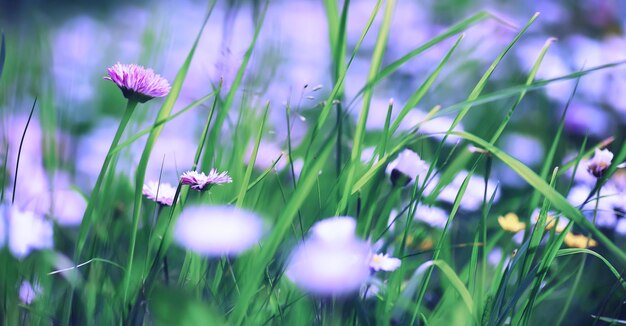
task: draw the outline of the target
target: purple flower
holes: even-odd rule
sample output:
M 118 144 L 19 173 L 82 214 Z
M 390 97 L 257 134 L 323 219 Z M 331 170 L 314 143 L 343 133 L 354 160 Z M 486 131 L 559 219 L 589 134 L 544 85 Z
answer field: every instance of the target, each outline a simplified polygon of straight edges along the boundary
M 208 190 L 212 185 L 218 185 L 232 182 L 232 178 L 225 172 L 218 173 L 216 169 L 211 169 L 208 175 L 206 175 L 202 172 L 192 171 L 185 172 L 181 177 L 181 181 L 183 185 L 189 185 L 193 189 L 200 191 Z
M 113 81 L 121 90 L 127 99 L 143 103 L 155 97 L 162 97 L 167 96 L 171 88 L 167 80 L 157 74 L 151 69 L 147 69 L 142 66 L 134 64 L 124 64 L 118 63 L 107 70 L 109 76 L 104 79 Z

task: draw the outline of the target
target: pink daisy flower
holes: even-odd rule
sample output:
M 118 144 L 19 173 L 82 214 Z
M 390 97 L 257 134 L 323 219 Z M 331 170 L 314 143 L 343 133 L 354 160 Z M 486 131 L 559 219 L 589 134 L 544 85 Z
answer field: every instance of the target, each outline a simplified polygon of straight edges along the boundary
M 155 97 L 163 97 L 169 94 L 171 88 L 167 80 L 157 74 L 151 69 L 147 69 L 142 66 L 134 64 L 122 64 L 118 63 L 107 69 L 108 77 L 104 77 L 104 79 L 113 81 L 121 90 L 124 96 L 128 99 L 143 103 Z
M 152 181 L 143 186 L 143 194 L 149 199 L 158 203 L 162 205 L 171 206 L 173 202 L 176 193 L 176 189 L 168 183 L 163 183 L 159 184 L 156 182 Z
M 185 172 L 181 177 L 182 184 L 191 186 L 191 188 L 200 191 L 208 190 L 212 185 L 218 185 L 228 183 L 232 183 L 232 179 L 226 171 L 220 173 L 215 169 L 211 169 L 208 175 L 206 175 L 202 172 L 192 171 Z

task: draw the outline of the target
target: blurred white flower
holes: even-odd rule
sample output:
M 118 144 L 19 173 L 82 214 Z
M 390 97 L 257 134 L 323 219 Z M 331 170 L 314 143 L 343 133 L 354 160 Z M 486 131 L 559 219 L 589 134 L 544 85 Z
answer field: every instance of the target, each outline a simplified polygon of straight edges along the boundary
M 443 229 L 448 221 L 448 215 L 442 208 L 420 205 L 415 209 L 414 219 L 423 222 L 429 225 L 434 228 Z
M 429 167 L 427 163 L 420 158 L 418 154 L 409 149 L 405 149 L 399 154 L 397 158 L 388 164 L 385 172 L 390 175 L 392 183 L 395 185 L 405 186 L 410 183 L 415 181 L 417 177 L 425 173 Z
M 274 167 L 275 170 L 280 171 L 286 167 L 287 163 L 286 154 L 282 152 L 281 148 L 275 143 L 269 141 L 261 140 L 258 150 L 256 158 L 254 164 L 255 168 L 262 170 L 267 170 L 277 161 Z M 247 165 L 250 161 L 250 160 L 254 147 L 255 146 L 251 145 L 248 150 L 245 161 Z
M 375 271 L 379 271 L 381 270 L 390 272 L 395 270 L 401 266 L 401 260 L 397 258 L 391 257 L 387 254 L 379 253 L 372 255 L 370 262 L 370 267 Z
M 291 253 L 286 272 L 287 277 L 299 287 L 315 295 L 344 295 L 358 290 L 370 278 L 370 268 L 371 248 L 368 243 L 357 238 L 354 233 L 356 222 L 351 217 L 335 217 L 318 222 L 311 229 L 311 235 Z
M 249 211 L 229 206 L 197 206 L 187 208 L 182 212 L 176 223 L 174 234 L 175 241 L 180 245 L 199 254 L 208 256 L 237 255 L 251 248 L 260 241 L 264 231 L 263 221 L 256 213 Z
M 312 226 L 309 232 L 312 239 L 331 244 L 334 243 L 344 243 L 353 241 L 355 239 L 356 225 L 356 221 L 351 217 L 340 216 L 329 218 L 319 221 Z
M 596 149 L 593 157 L 587 166 L 587 170 L 593 175 L 597 178 L 600 178 L 609 167 L 613 158 L 613 153 L 606 149 L 600 150 Z
M 501 248 L 499 247 L 494 247 L 489 253 L 487 259 L 488 263 L 492 266 L 498 266 L 501 261 L 503 257 L 503 252 Z
M 469 181 L 465 192 L 460 203 L 460 207 L 469 211 L 474 211 L 480 208 L 483 202 L 485 189 L 485 184 L 484 177 L 475 175 L 472 175 Z M 459 171 L 451 183 L 442 190 L 438 198 L 449 203 L 454 203 L 458 193 L 464 180 L 468 176 L 468 171 Z M 500 199 L 500 188 L 491 180 L 487 180 L 487 200 L 488 202 L 493 194 L 495 203 Z
M 53 190 L 53 193 L 46 192 L 38 196 L 28 204 L 25 208 L 33 211 L 38 214 L 44 215 L 49 214 L 59 225 L 68 227 L 80 225 L 87 206 L 87 202 L 83 196 L 78 191 L 69 189 L 65 190 Z
M 615 227 L 615 232 L 620 235 L 625 237 L 626 233 L 626 218 L 622 218 L 621 220 L 620 218 Z
M 0 211 L 3 214 L 7 216 L 6 219 L 8 227 L 4 234 L 8 239 L 8 245 L 11 252 L 16 258 L 21 259 L 27 256 L 31 251 L 36 250 L 51 249 L 53 246 L 53 224 L 42 216 L 29 211 L 22 211 L 13 205 L 12 207 Z M 5 217 L 1 216 L 4 221 Z M 2 243 L 5 241 L 1 239 Z
M 143 195 L 149 199 L 158 203 L 162 205 L 171 206 L 173 202 L 175 196 L 176 190 L 173 186 L 168 183 L 163 183 L 159 184 L 158 182 L 152 181 L 143 185 Z
M 410 111 L 402 121 L 400 125 L 400 130 L 410 130 L 419 124 L 418 132 L 422 134 L 426 134 L 431 136 L 438 140 L 442 140 L 447 132 L 453 124 L 454 120 L 445 116 L 441 116 L 433 117 L 426 121 L 425 121 L 428 116 L 426 112 L 416 109 Z M 446 139 L 446 143 L 451 144 L 457 143 L 461 138 L 455 135 L 449 135 Z M 454 127 L 452 131 L 464 131 L 463 125 L 459 123 Z
M 31 304 L 43 291 L 40 285 L 36 282 L 34 286 L 28 281 L 23 281 L 20 287 L 19 291 L 19 295 L 20 301 L 24 304 Z

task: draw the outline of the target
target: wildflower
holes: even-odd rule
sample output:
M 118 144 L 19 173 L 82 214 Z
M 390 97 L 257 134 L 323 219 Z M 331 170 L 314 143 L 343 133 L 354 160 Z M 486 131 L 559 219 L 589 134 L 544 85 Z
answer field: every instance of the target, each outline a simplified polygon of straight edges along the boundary
M 33 286 L 30 282 L 24 281 L 21 285 L 19 291 L 19 295 L 20 301 L 24 304 L 31 304 L 36 298 L 38 296 L 44 291 L 38 283 Z
M 472 175 L 469 179 L 467 186 L 460 203 L 461 208 L 465 210 L 472 211 L 479 209 L 482 205 L 484 200 L 485 186 L 485 181 L 483 176 Z M 452 182 L 440 192 L 438 199 L 450 203 L 454 203 L 464 181 L 468 174 L 468 172 L 463 170 L 457 173 Z M 501 196 L 500 189 L 496 183 L 490 179 L 489 179 L 486 186 L 487 190 L 487 199 L 494 197 L 494 202 L 497 202 Z
M 181 181 L 183 185 L 189 185 L 193 189 L 200 191 L 208 190 L 213 185 L 218 185 L 228 183 L 232 183 L 232 179 L 225 170 L 225 172 L 218 173 L 216 169 L 211 169 L 208 175 L 205 175 L 204 172 L 199 173 L 195 171 L 189 171 L 184 173 L 181 177 Z
M 157 74 L 151 69 L 147 69 L 142 66 L 134 64 L 124 64 L 118 63 L 107 69 L 108 77 L 103 78 L 113 82 L 120 88 L 125 98 L 142 103 L 143 103 L 155 97 L 164 97 L 170 92 L 171 88 L 167 80 Z
M 597 241 L 596 241 L 585 236 L 581 234 L 580 235 L 576 235 L 571 232 L 568 232 L 565 237 L 564 239 L 564 243 L 569 247 L 578 248 L 588 248 L 597 246 Z
M 410 183 L 415 181 L 418 176 L 424 173 L 428 170 L 428 166 L 426 162 L 420 159 L 418 154 L 409 149 L 405 149 L 400 153 L 396 159 L 387 165 L 386 171 L 390 176 L 391 180 L 394 185 L 406 186 Z
M 159 183 L 152 181 L 143 185 L 143 193 L 147 198 L 160 204 L 161 205 L 171 206 L 173 202 L 175 196 L 176 190 L 173 186 L 168 183 Z
M 79 192 L 72 190 L 55 190 L 53 193 L 45 192 L 35 197 L 36 199 L 30 202 L 25 208 L 33 211 L 34 213 L 43 215 L 48 214 L 60 225 L 69 227 L 76 226 L 80 224 L 87 206 L 87 203 L 85 199 Z
M 29 211 L 21 211 L 13 205 L 11 208 L 4 211 L 7 216 L 8 227 L 5 232 L 8 239 L 8 246 L 13 255 L 19 259 L 21 259 L 29 255 L 31 251 L 39 249 L 51 249 L 53 246 L 53 224 L 42 216 Z M 4 220 L 3 216 L 0 217 Z
M 197 206 L 184 209 L 175 225 L 174 240 L 180 245 L 199 254 L 209 256 L 237 255 L 251 248 L 261 239 L 263 232 L 263 223 L 260 217 L 253 212 L 229 206 Z
M 593 157 L 589 163 L 588 162 L 587 171 L 597 178 L 601 178 L 610 165 L 613 158 L 613 154 L 607 149 L 602 150 L 596 149 Z
M 335 217 L 318 222 L 312 227 L 310 236 L 291 253 L 286 273 L 287 277 L 299 287 L 313 294 L 325 296 L 330 295 L 344 295 L 358 290 L 370 277 L 371 248 L 368 243 L 357 238 L 354 234 L 356 223 L 352 217 Z
M 511 212 L 503 216 L 498 217 L 498 222 L 502 229 L 509 232 L 516 233 L 520 231 L 525 229 L 525 223 L 521 222 L 520 222 L 519 218 L 516 214 Z
M 337 217 L 328 218 L 314 224 L 310 229 L 311 237 L 317 240 L 328 243 L 343 243 L 353 241 L 355 237 L 356 225 L 356 221 L 351 217 L 339 216 Z
M 388 272 L 393 271 L 400 267 L 401 263 L 401 260 L 397 258 L 391 257 L 387 254 L 381 254 L 380 253 L 372 255 L 369 265 L 374 271 L 378 271 L 382 270 Z
M 432 207 L 420 205 L 416 209 L 414 215 L 414 219 L 425 223 L 429 225 L 434 228 L 443 229 L 448 221 L 448 215 L 443 209 L 436 207 Z

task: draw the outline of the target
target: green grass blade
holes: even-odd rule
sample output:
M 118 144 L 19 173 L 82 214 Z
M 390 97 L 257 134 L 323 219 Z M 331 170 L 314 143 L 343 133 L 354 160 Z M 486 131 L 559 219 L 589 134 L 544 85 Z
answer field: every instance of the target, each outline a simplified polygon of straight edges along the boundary
M 551 202 L 553 206 L 559 210 L 566 216 L 584 228 L 592 234 L 594 238 L 607 247 L 609 251 L 626 263 L 626 254 L 605 235 L 583 216 L 581 212 L 570 204 L 565 197 L 552 188 L 542 179 L 529 168 L 519 161 L 513 158 L 499 149 L 480 138 L 472 134 L 465 132 L 451 132 L 451 134 L 458 136 L 475 143 L 491 153 L 507 165 L 534 188 L 538 190 L 545 198 Z M 616 161 L 626 156 L 626 144 L 625 144 Z M 616 167 L 615 163 L 612 167 Z
M 136 141 L 143 136 L 150 133 L 155 129 L 171 121 L 185 113 L 190 110 L 200 106 L 201 105 L 216 94 L 216 92 L 211 92 L 211 93 L 191 103 L 191 104 L 172 115 L 168 116 L 161 120 L 157 121 L 149 127 L 146 128 L 127 138 L 127 140 L 118 145 L 112 150 L 111 154 L 114 154 L 127 147 Z
M 2 37 L 0 45 L 0 79 L 2 76 L 2 74 L 6 58 L 6 54 L 5 35 L 3 31 L 2 36 Z
M 269 3 L 269 0 L 265 4 L 264 8 L 255 28 L 252 40 L 245 53 L 241 64 L 223 103 L 217 115 L 216 120 L 210 134 L 208 145 L 202 166 L 208 166 L 211 159 L 215 157 L 215 151 L 222 127 L 235 99 L 235 97 L 243 80 L 243 78 L 255 48 L 259 35 L 265 19 Z
M 277 223 L 268 237 L 260 251 L 255 257 L 250 257 L 246 270 L 251 271 L 243 275 L 240 282 L 242 291 L 230 318 L 232 324 L 239 325 L 243 323 L 252 300 L 258 289 L 263 277 L 262 273 L 257 272 L 264 270 L 269 263 L 273 258 L 281 242 L 286 235 L 299 209 L 308 197 L 317 181 L 318 173 L 322 168 L 328 159 L 333 148 L 334 143 L 332 135 L 326 142 L 319 156 L 312 160 L 311 166 L 307 169 L 303 170 L 298 185 L 298 191 L 289 200 L 279 217 L 276 219 Z
M 249 182 L 253 171 L 260 143 L 263 136 L 264 127 L 266 122 L 269 109 L 270 105 L 268 101 L 265 107 L 263 115 L 253 150 L 250 157 L 240 189 L 236 204 L 237 207 L 241 207 L 242 205 L 249 186 Z
M 336 211 L 336 215 L 340 215 L 345 209 L 349 198 L 351 194 L 351 190 L 355 171 L 355 165 L 360 159 L 362 147 L 371 100 L 373 96 L 373 88 L 369 88 L 364 94 L 363 106 L 362 107 L 353 140 L 353 145 L 350 164 L 348 168 L 347 176 L 342 194 L 342 196 Z M 393 14 L 393 10 L 395 6 L 395 0 L 388 0 L 387 3 L 384 16 L 372 57 L 368 78 L 368 82 L 371 82 L 378 74 L 387 45 L 387 41 L 391 24 Z
M 394 73 L 399 68 L 407 62 L 414 58 L 425 51 L 442 42 L 449 38 L 462 32 L 472 26 L 489 18 L 495 17 L 490 13 L 482 11 L 464 20 L 449 28 L 445 31 L 411 51 L 402 57 L 396 60 L 383 68 L 372 81 L 367 83 L 355 96 L 347 107 L 351 107 L 356 100 L 358 98 L 368 89 L 373 87 L 380 82 L 380 81 Z
M 153 147 L 164 126 L 160 125 L 151 131 L 143 151 L 136 173 L 135 188 L 131 236 L 129 248 L 130 252 L 128 257 L 127 270 L 124 276 L 124 288 L 123 303 L 126 307 L 134 298 L 134 294 L 129 294 L 133 276 L 133 264 L 141 207 L 142 189 L 144 182 L 148 161 Z M 174 81 L 170 92 L 158 114 L 155 121 L 159 121 L 163 120 L 169 116 L 179 95 L 193 57 L 201 36 L 212 12 L 215 2 L 213 2 L 202 24 L 194 42 L 183 64 L 179 70 Z
M 446 54 L 442 60 L 436 68 L 420 86 L 411 96 L 406 103 L 392 124 L 390 134 L 393 134 L 399 127 L 402 121 L 411 110 L 418 105 L 418 104 L 430 89 L 434 83 L 436 79 L 456 48 L 457 48 L 464 36 L 461 35 Z

